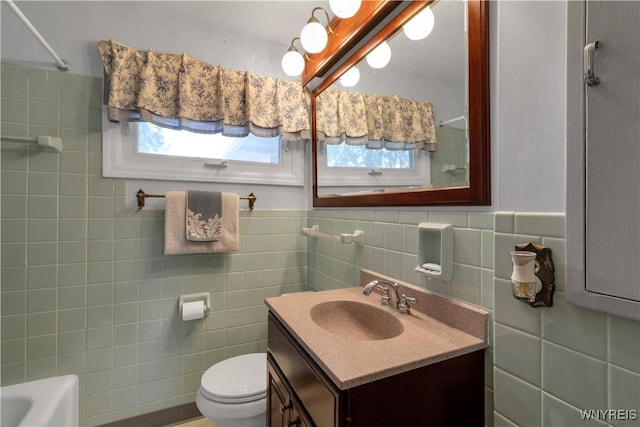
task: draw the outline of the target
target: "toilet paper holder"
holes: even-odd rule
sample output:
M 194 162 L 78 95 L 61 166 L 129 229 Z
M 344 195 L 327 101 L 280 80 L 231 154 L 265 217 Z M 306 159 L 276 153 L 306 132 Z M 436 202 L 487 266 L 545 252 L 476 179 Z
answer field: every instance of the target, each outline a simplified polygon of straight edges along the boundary
M 206 292 L 198 293 L 183 295 L 180 296 L 178 301 L 179 309 L 179 319 L 183 319 L 183 304 L 190 302 L 203 301 L 204 305 L 204 317 L 208 316 L 211 305 L 210 300 L 210 293 Z

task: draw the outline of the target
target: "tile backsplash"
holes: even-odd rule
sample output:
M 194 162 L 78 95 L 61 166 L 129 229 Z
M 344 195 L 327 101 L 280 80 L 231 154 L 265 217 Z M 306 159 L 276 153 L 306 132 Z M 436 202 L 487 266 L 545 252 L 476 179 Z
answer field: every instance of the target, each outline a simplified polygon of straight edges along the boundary
M 308 289 L 321 290 L 358 284 L 359 268 L 367 268 L 446 296 L 480 306 L 490 312 L 490 346 L 485 355 L 486 424 L 490 426 L 633 425 L 638 420 L 583 421 L 580 410 L 601 409 L 640 410 L 640 323 L 566 304 L 564 296 L 564 214 L 396 210 L 272 210 L 240 211 L 241 252 L 233 254 L 163 256 L 163 211 L 125 209 L 125 180 L 101 178 L 101 79 L 2 64 L 2 134 L 17 136 L 53 135 L 63 137 L 63 153 L 44 153 L 34 144 L 2 142 L 1 170 L 2 174 L 1 379 L 3 385 L 76 372 L 81 380 L 81 425 L 97 425 L 193 401 L 203 371 L 217 361 L 235 354 L 266 350 L 266 297 Z M 552 248 L 557 287 L 552 308 L 534 309 L 512 298 L 510 287 L 511 261 L 509 253 L 515 244 L 535 241 Z M 420 222 L 447 223 L 453 226 L 453 280 L 448 283 L 427 279 L 413 269 L 417 263 L 417 226 Z M 177 298 L 182 293 L 211 291 L 213 310 L 204 321 L 184 322 L 177 321 Z M 327 234 L 352 233 L 356 228 L 365 231 L 364 247 L 302 237 L 299 229 L 316 224 Z

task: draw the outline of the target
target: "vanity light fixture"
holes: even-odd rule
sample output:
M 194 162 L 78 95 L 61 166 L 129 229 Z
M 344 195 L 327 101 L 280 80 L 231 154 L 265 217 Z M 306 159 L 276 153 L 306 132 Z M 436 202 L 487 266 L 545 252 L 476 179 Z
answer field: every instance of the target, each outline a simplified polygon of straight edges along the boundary
M 421 40 L 427 37 L 433 30 L 435 23 L 435 18 L 431 7 L 426 7 L 402 27 L 406 36 L 411 40 Z
M 358 68 L 354 66 L 342 75 L 339 80 L 340 84 L 344 87 L 351 87 L 355 86 L 358 82 L 360 77 L 360 73 Z
M 282 66 L 283 70 L 288 76 L 295 77 L 299 76 L 304 70 L 305 62 L 303 56 L 294 45 L 295 40 L 300 40 L 299 36 L 291 40 L 291 44 L 288 50 L 284 55 L 282 59 Z
M 384 41 L 374 49 L 366 56 L 366 60 L 369 65 L 373 68 L 377 69 L 385 67 L 389 62 L 391 58 L 391 49 L 387 42 Z
M 328 36 L 327 29 L 322 25 L 314 15 L 317 10 L 322 10 L 326 17 L 328 26 L 330 20 L 328 14 L 324 8 L 320 7 L 315 7 L 312 11 L 311 16 L 302 30 L 300 36 L 300 40 L 303 47 L 308 53 L 319 53 L 327 46 Z M 333 32 L 329 26 L 328 31 Z
M 354 16 L 359 9 L 361 4 L 361 0 L 330 0 L 329 3 L 331 11 L 338 17 L 344 19 Z

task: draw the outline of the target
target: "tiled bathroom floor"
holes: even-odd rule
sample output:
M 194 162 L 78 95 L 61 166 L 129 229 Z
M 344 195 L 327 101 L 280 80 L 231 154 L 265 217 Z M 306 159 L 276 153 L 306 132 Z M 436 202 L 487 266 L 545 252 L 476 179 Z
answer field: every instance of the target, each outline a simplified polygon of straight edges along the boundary
M 180 424 L 175 425 L 174 427 L 219 427 L 218 425 L 214 423 L 203 417 L 203 418 L 194 419 Z

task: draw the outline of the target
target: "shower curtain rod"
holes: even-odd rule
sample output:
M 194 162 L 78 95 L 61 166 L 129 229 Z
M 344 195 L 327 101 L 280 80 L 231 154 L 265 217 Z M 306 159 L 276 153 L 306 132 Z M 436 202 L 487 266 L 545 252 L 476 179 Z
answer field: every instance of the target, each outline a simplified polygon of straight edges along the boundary
M 43 37 L 31 23 L 28 19 L 15 4 L 12 0 L 4 0 L 7 5 L 9 5 L 14 12 L 23 23 L 44 47 L 53 58 L 55 59 L 58 70 L 63 71 L 69 71 L 71 67 L 70 63 L 59 56 L 55 52 Z

